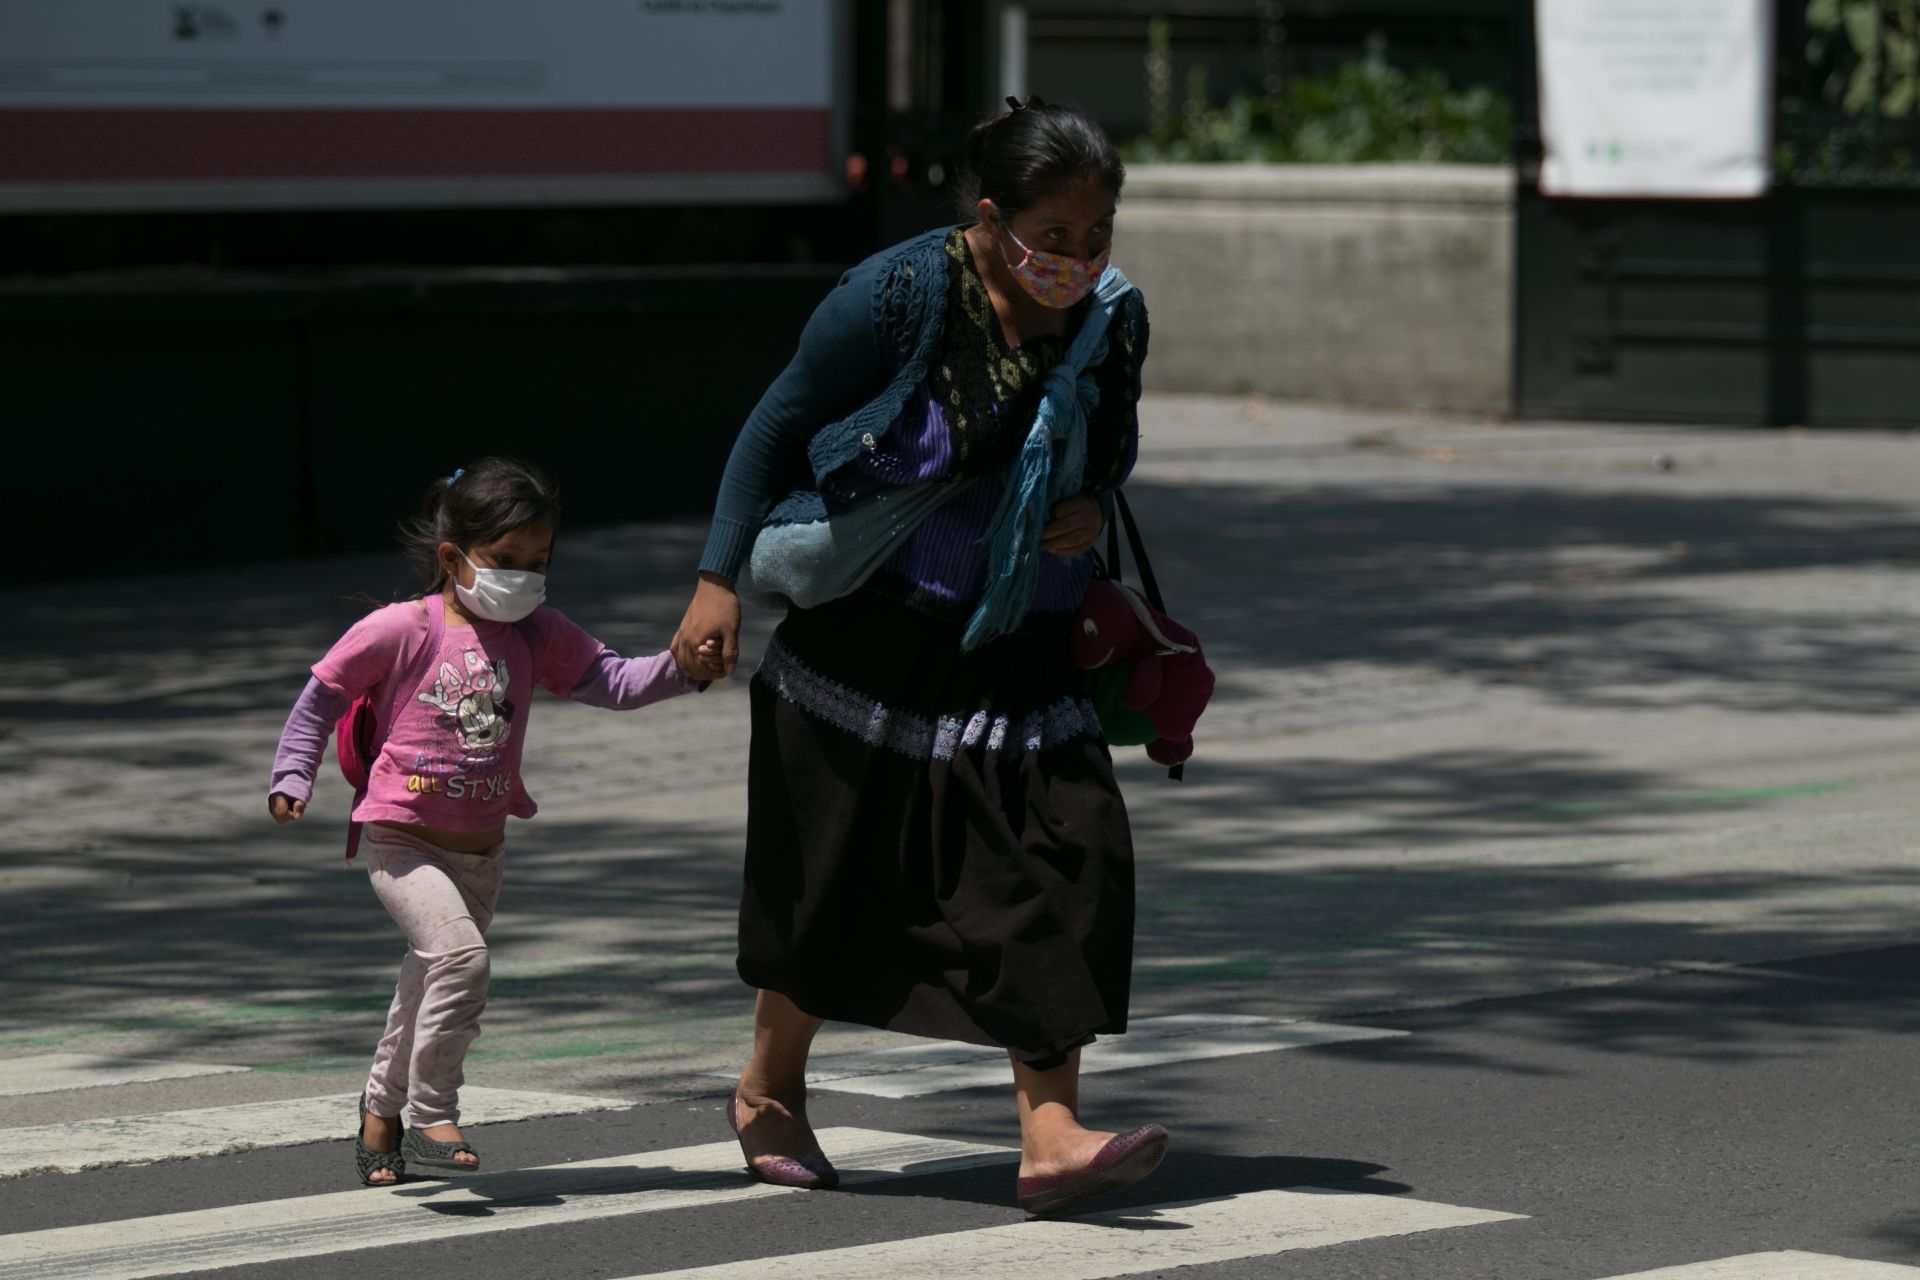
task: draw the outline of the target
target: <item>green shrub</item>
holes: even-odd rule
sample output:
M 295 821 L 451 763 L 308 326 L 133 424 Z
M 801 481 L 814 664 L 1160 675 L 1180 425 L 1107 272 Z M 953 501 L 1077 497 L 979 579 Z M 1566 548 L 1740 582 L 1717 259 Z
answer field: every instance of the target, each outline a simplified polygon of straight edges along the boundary
M 1776 169 L 1795 182 L 1910 186 L 1920 182 L 1920 0 L 1805 0 L 1805 49 L 1789 51 L 1788 77 L 1777 123 Z M 1790 66 L 1795 52 L 1805 59 L 1801 68 Z
M 1366 54 L 1322 75 L 1287 78 L 1265 94 L 1239 93 L 1218 108 L 1207 102 L 1203 72 L 1193 75 L 1183 115 L 1125 147 L 1126 158 L 1137 161 L 1342 163 L 1387 162 L 1505 163 L 1511 156 L 1511 106 L 1504 94 L 1484 85 L 1455 89 L 1440 72 L 1402 69 L 1388 61 L 1382 39 L 1370 40 Z

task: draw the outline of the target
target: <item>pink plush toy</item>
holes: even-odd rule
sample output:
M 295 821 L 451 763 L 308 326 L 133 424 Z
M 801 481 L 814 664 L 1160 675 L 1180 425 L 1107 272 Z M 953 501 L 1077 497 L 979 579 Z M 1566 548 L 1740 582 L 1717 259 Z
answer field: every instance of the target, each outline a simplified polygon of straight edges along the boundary
M 1129 677 L 1119 696 L 1120 706 L 1145 712 L 1159 736 L 1147 744 L 1147 754 L 1156 762 L 1170 767 L 1188 760 L 1194 752 L 1193 730 L 1213 691 L 1215 679 L 1194 633 L 1151 607 L 1138 592 L 1109 580 L 1096 580 L 1089 585 L 1070 644 L 1075 666 L 1090 670 L 1130 663 Z

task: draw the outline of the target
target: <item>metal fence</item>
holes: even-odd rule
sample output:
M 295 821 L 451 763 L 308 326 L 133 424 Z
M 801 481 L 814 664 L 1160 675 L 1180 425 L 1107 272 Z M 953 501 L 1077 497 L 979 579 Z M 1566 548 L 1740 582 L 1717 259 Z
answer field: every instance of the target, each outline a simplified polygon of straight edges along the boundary
M 1920 141 L 1920 101 L 1915 101 L 1920 0 L 1783 0 L 1777 12 L 1776 176 L 1764 197 L 1746 201 L 1548 199 L 1536 189 L 1540 158 L 1532 2 L 1517 4 L 1517 216 L 1515 409 L 1526 415 L 1810 425 L 1910 425 L 1920 422 Z

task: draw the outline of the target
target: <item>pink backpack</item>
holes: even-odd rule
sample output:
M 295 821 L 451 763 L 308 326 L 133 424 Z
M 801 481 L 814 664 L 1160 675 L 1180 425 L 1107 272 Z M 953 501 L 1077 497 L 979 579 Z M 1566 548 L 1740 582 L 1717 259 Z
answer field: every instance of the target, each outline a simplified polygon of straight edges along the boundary
M 372 690 L 356 698 L 335 726 L 336 755 L 341 774 L 354 789 L 352 808 L 356 808 L 367 793 L 373 762 L 377 759 L 386 737 L 382 727 L 391 725 L 413 692 L 424 684 L 441 649 L 445 627 L 445 598 L 436 595 L 424 598 L 428 620 L 428 632 L 422 648 L 404 668 L 396 670 Z M 514 625 L 529 648 L 534 668 L 538 669 L 539 635 L 528 618 Z M 362 824 L 350 820 L 345 856 L 350 862 L 357 853 Z

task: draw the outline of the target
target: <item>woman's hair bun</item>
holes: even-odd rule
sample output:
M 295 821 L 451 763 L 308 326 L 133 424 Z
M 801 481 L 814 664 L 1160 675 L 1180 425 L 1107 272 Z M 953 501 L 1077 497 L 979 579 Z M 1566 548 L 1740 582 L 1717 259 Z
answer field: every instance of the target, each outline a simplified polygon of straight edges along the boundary
M 1126 173 L 1116 148 L 1098 122 L 1077 106 L 1049 104 L 1035 94 L 1023 100 L 1007 97 L 1008 109 L 976 124 L 965 141 L 967 172 L 959 186 L 960 220 L 973 222 L 978 201 L 985 197 L 1008 216 L 1029 207 L 1064 185 L 1091 177 L 1107 185 L 1118 198 Z

